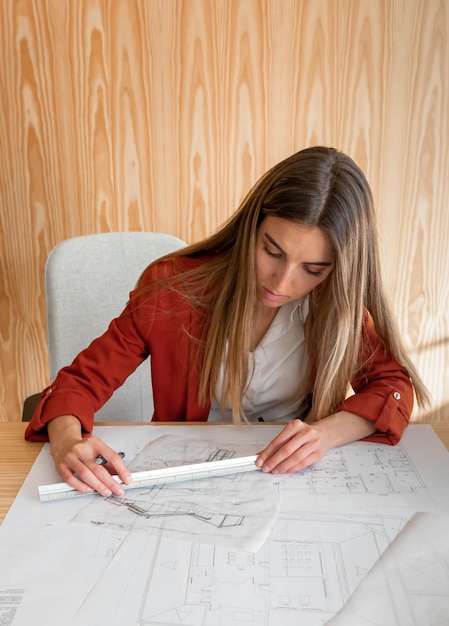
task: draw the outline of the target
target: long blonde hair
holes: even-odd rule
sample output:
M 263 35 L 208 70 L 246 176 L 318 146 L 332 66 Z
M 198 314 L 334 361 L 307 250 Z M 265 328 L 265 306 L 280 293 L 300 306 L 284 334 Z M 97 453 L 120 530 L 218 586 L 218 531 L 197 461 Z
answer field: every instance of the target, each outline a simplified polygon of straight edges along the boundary
M 256 299 L 255 248 L 257 229 L 266 216 L 272 216 L 319 228 L 330 237 L 335 251 L 335 263 L 332 272 L 310 295 L 310 310 L 306 325 L 306 342 L 310 365 L 306 381 L 298 381 L 298 395 L 311 390 L 313 397 L 311 419 L 319 419 L 333 413 L 346 396 L 350 380 L 364 364 L 359 361 L 363 316 L 366 308 L 371 315 L 377 332 L 386 348 L 405 369 L 413 382 L 418 403 L 421 407 L 429 402 L 429 395 L 420 377 L 405 351 L 382 286 L 377 239 L 377 231 L 371 191 L 363 173 L 350 157 L 332 148 L 314 147 L 296 153 L 274 166 L 255 184 L 231 219 L 209 238 L 167 256 L 175 261 L 177 257 L 203 258 L 204 262 L 194 269 L 176 276 L 176 287 L 207 319 L 201 336 L 192 338 L 198 347 L 197 365 L 200 369 L 199 402 L 208 403 L 216 390 L 221 365 L 224 369 L 222 396 L 217 399 L 222 409 L 230 405 L 235 422 L 244 419 L 242 400 L 248 378 L 248 364 Z

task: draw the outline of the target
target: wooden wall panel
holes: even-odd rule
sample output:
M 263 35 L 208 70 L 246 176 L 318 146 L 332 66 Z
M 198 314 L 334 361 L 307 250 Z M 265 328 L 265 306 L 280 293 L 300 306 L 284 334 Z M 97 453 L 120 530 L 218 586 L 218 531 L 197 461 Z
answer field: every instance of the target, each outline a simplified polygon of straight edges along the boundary
M 211 232 L 234 211 L 241 197 L 269 166 L 301 147 L 321 143 L 341 148 L 355 158 L 370 179 L 378 207 L 386 283 L 407 344 L 433 395 L 432 418 L 449 420 L 449 127 L 449 0 L 3 0 L 0 4 L 0 304 L 0 421 L 19 420 L 23 398 L 49 383 L 46 356 L 43 268 L 48 251 L 59 241 L 80 234 L 119 230 L 159 230 L 193 242 Z

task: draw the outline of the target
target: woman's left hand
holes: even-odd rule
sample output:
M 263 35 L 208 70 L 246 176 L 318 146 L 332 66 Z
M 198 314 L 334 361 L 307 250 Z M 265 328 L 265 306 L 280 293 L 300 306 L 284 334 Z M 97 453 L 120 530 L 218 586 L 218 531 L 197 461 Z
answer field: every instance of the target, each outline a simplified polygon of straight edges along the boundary
M 266 448 L 259 453 L 256 463 L 263 471 L 275 474 L 288 473 L 292 473 L 305 468 L 321 459 L 327 450 L 325 446 L 325 437 L 321 431 L 299 420 L 293 420 L 276 436 Z

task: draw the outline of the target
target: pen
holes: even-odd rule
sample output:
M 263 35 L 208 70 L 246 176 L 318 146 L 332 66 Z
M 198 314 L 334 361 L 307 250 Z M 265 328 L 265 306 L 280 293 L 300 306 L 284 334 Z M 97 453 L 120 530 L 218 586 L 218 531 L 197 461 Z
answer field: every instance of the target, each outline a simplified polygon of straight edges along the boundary
M 95 458 L 95 464 L 98 465 L 104 465 L 108 463 L 107 459 L 104 456 L 100 455 Z M 123 452 L 118 452 L 118 455 L 123 459 L 125 455 L 125 453 Z

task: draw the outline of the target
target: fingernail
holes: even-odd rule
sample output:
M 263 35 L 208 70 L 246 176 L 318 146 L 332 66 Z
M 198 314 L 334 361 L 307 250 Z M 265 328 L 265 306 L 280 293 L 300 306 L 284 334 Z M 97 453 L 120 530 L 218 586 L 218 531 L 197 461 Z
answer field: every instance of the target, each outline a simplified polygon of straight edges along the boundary
M 103 491 L 102 494 L 104 497 L 108 497 L 112 495 L 112 491 L 108 489 L 107 489 Z

